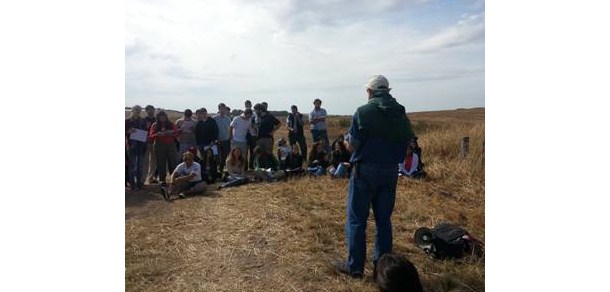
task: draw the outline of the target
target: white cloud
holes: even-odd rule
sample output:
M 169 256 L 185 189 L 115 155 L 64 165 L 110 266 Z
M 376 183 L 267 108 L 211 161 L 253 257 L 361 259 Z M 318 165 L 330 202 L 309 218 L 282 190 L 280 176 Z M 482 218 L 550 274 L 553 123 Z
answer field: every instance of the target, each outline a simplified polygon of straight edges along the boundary
M 408 94 L 414 94 L 413 90 L 419 90 L 415 83 L 433 80 L 440 82 L 470 78 L 474 75 L 482 76 L 484 44 L 480 41 L 484 32 L 484 16 L 480 13 L 460 15 L 463 11 L 456 14 L 455 25 L 447 28 L 436 27 L 437 35 L 425 35 L 403 15 L 411 9 L 424 9 L 428 4 L 421 1 L 268 1 L 206 1 L 186 0 L 178 2 L 162 1 L 147 2 L 128 0 L 126 6 L 126 103 L 154 104 L 168 108 L 193 108 L 217 104 L 220 97 L 231 107 L 240 107 L 247 97 L 256 102 L 265 99 L 273 107 L 287 108 L 292 103 L 308 109 L 313 96 L 323 98 L 326 105 L 334 107 L 333 112 L 350 113 L 355 105 L 340 101 L 362 95 L 362 86 L 370 74 L 386 74 L 396 89 L 402 89 Z M 468 50 L 453 50 L 470 46 Z
M 484 40 L 485 27 L 484 26 L 484 14 L 475 14 L 477 15 L 462 14 L 462 16 L 455 26 L 450 27 L 444 30 L 439 33 L 428 38 L 423 41 L 418 45 L 412 48 L 412 52 L 434 53 L 445 49 L 480 43 Z

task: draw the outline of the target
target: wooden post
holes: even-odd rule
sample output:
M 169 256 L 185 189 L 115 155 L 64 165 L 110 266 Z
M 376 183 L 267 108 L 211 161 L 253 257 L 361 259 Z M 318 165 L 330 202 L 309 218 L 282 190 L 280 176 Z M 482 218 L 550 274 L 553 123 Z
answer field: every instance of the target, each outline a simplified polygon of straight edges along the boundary
M 469 137 L 463 137 L 461 143 L 461 157 L 464 158 L 466 157 L 469 151 Z

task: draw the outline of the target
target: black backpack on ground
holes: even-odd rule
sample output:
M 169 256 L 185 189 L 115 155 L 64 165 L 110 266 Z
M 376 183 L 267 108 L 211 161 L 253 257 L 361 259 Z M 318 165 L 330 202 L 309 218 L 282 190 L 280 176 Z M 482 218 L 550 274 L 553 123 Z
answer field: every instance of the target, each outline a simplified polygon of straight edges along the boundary
M 414 235 L 414 241 L 427 254 L 431 257 L 437 259 L 461 258 L 466 255 L 473 254 L 480 256 L 482 252 L 482 244 L 464 229 L 455 225 L 447 223 L 442 223 L 431 229 L 424 227 L 417 229 Z

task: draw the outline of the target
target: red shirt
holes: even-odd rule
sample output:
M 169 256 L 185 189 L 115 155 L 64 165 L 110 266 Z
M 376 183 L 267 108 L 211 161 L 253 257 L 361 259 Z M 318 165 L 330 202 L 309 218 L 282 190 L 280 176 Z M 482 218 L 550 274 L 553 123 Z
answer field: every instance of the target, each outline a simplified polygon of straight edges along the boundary
M 404 166 L 407 171 L 409 171 L 411 168 L 412 163 L 413 155 L 407 155 L 404 162 Z
M 170 130 L 174 131 L 170 134 L 162 135 L 158 135 L 156 130 L 157 126 L 157 122 L 156 122 L 154 123 L 153 123 L 150 129 L 149 136 L 152 142 L 153 141 L 163 144 L 172 144 L 174 143 L 174 139 L 177 137 L 178 133 L 175 124 L 170 122 L 169 124 L 171 124 L 171 128 L 166 128 L 165 126 L 161 127 L 161 128 L 160 132 Z

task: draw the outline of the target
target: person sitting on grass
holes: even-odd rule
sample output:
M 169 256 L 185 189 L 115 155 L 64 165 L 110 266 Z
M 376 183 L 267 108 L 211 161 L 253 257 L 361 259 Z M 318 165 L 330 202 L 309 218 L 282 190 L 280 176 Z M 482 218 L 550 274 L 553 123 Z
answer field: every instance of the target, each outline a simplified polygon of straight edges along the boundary
M 248 183 L 249 179 L 245 175 L 244 168 L 247 163 L 244 157 L 241 152 L 241 148 L 235 145 L 231 150 L 226 160 L 226 164 L 227 172 L 223 179 L 224 183 L 219 185 L 217 188 L 220 189 L 225 187 L 229 187 L 242 185 Z
M 351 156 L 351 152 L 347 149 L 342 136 L 333 142 L 332 147 L 331 158 L 330 162 L 331 166 L 329 170 L 329 174 L 334 178 L 339 177 L 348 177 L 351 170 L 351 165 L 349 162 Z
M 414 178 L 420 178 L 426 174 L 423 170 L 419 161 L 419 157 L 414 151 L 414 145 L 412 141 L 407 147 L 405 160 L 399 164 L 399 176 L 404 176 Z
M 162 194 L 165 200 L 169 201 L 172 195 L 176 194 L 180 197 L 183 198 L 189 195 L 203 194 L 205 191 L 205 183 L 202 179 L 201 174 L 201 168 L 200 164 L 194 161 L 194 155 L 188 151 L 183 154 L 182 161 L 174 170 L 170 177 L 169 188 L 162 188 Z
M 257 146 L 254 150 L 255 155 L 254 160 L 255 176 L 261 180 L 272 181 L 284 177 L 284 171 L 278 170 L 279 164 L 277 158 L 273 155 L 265 150 L 264 148 Z
M 279 162 L 280 167 L 278 167 L 282 170 L 286 169 L 286 159 L 291 152 L 291 149 L 289 145 L 287 145 L 286 141 L 284 138 L 280 138 L 278 141 L 277 157 Z
M 300 174 L 304 172 L 303 167 L 302 169 L 303 162 L 303 158 L 301 155 L 300 147 L 298 144 L 294 144 L 291 151 L 287 157 L 286 160 L 285 170 L 286 176 L 292 176 Z
M 329 164 L 327 158 L 327 153 L 325 149 L 324 143 L 322 141 L 318 141 L 313 144 L 309 155 L 308 164 L 308 172 L 313 175 L 317 176 L 324 175 Z
M 217 170 L 217 159 L 214 155 L 211 147 L 207 147 L 202 155 L 201 164 L 201 175 L 203 180 L 207 182 L 207 184 L 213 184 L 216 180 L 220 178 L 220 175 Z
M 381 256 L 375 268 L 373 277 L 379 288 L 379 291 L 384 292 L 422 292 L 423 290 L 417 270 L 412 263 L 402 256 L 390 253 L 386 253 Z

